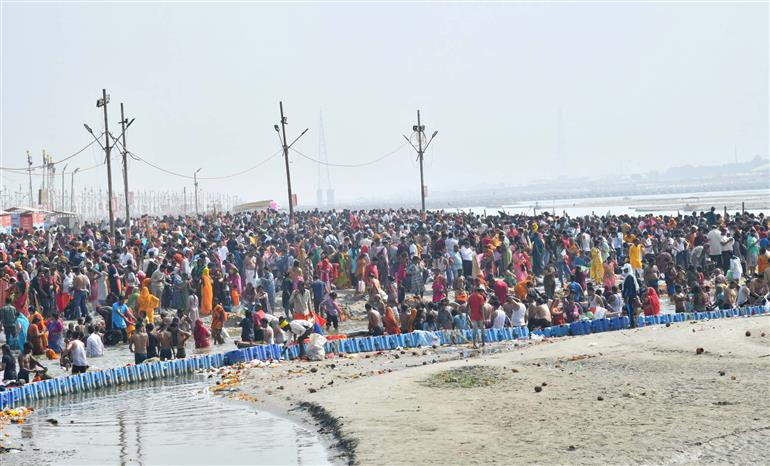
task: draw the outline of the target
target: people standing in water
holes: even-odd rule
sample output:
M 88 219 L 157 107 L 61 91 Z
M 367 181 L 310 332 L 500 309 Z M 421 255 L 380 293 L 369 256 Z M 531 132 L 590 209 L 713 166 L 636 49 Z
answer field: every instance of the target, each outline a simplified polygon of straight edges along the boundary
M 130 338 L 129 349 L 134 355 L 134 364 L 140 364 L 148 358 L 148 349 L 149 337 L 145 330 L 143 323 L 139 322 L 136 327 L 135 331 Z

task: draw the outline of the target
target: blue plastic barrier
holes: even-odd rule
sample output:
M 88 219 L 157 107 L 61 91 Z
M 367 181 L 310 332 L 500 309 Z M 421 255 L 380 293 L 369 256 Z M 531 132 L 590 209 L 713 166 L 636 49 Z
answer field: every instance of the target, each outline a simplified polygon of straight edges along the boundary
M 47 397 L 51 397 L 59 394 L 58 391 L 58 384 L 55 379 L 51 379 L 40 382 L 42 383 Z
M 58 382 L 58 389 L 60 394 L 66 394 L 70 393 L 69 378 L 70 377 L 60 377 L 60 378 L 53 379 Z
M 573 322 L 569 324 L 570 328 L 570 332 L 572 336 L 582 335 L 582 325 L 580 325 L 580 322 Z
M 18 393 L 22 399 L 26 402 L 38 399 L 37 398 L 37 392 L 33 384 L 26 384 L 22 386 L 20 392 Z
M 247 359 L 245 352 L 241 350 L 234 350 L 228 352 L 224 354 L 224 365 L 230 365 L 238 363 L 243 362 Z

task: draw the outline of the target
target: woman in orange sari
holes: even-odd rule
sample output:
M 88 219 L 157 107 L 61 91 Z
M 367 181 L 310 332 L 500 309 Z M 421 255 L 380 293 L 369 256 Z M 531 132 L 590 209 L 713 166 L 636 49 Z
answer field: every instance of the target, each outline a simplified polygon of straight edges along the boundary
M 217 303 L 215 307 L 214 307 L 212 315 L 211 330 L 211 334 L 215 344 L 224 344 L 224 339 L 222 334 L 222 330 L 227 319 L 227 314 L 221 304 Z
M 30 325 L 28 331 L 27 341 L 33 345 L 33 355 L 44 355 L 47 347 L 47 339 L 45 334 L 46 330 L 41 317 L 37 312 L 33 317 Z
M 213 306 L 213 288 L 208 267 L 203 269 L 201 280 L 201 292 L 200 313 L 205 316 L 207 316 L 211 314 Z
M 397 335 L 401 333 L 400 329 L 399 324 L 396 319 L 395 315 L 391 307 L 387 307 L 383 321 L 384 328 L 386 333 L 390 335 Z

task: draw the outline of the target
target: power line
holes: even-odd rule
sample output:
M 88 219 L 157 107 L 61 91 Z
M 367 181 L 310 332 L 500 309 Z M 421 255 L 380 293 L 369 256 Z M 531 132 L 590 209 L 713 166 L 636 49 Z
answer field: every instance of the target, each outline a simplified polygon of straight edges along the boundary
M 240 171 L 226 175 L 209 177 L 197 177 L 201 180 L 218 180 L 231 178 L 245 174 L 257 168 L 271 160 L 280 154 L 283 150 L 279 150 L 274 153 L 265 159 L 264 159 L 255 165 Z M 194 176 L 187 175 L 169 170 L 159 166 L 147 160 L 132 152 L 127 151 L 128 154 L 132 156 L 135 160 L 140 161 L 162 172 L 175 176 L 188 179 L 194 179 Z
M 370 161 L 356 164 L 339 164 L 322 161 L 311 157 L 293 148 L 291 150 L 306 159 L 319 164 L 333 167 L 350 168 L 357 168 L 366 166 L 374 164 L 379 162 L 383 160 L 388 157 L 397 153 L 408 144 L 403 142 L 399 147 L 387 153 L 382 156 Z
M 30 169 L 38 169 L 45 168 L 46 165 L 39 165 L 37 166 L 27 167 L 23 168 L 7 167 L 0 167 L 0 170 L 14 172 L 18 172 L 26 174 Z M 82 148 L 76 152 L 60 160 L 51 163 L 55 165 L 71 159 L 78 155 L 84 151 L 98 141 L 93 140 Z M 99 137 L 101 137 L 104 133 L 103 131 Z

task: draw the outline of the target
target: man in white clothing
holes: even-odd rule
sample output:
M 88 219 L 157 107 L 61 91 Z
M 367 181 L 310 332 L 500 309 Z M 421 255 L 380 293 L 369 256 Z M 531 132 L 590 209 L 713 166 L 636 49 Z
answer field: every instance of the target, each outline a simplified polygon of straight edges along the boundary
M 87 339 L 86 344 L 86 355 L 89 357 L 99 357 L 103 356 L 104 352 L 104 346 L 100 336 L 95 330 L 94 325 L 89 325 L 87 329 L 90 335 Z

